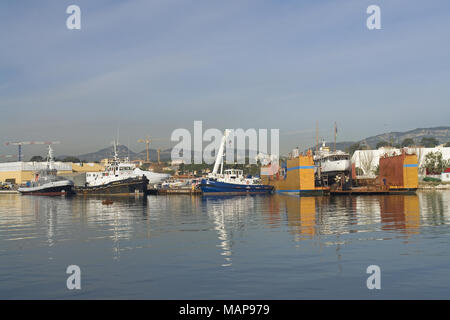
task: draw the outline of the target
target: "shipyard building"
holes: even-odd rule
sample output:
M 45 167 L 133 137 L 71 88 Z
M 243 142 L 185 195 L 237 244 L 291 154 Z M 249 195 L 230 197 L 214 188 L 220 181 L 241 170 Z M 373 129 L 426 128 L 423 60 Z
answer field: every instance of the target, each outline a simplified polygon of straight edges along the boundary
M 35 180 L 35 172 L 47 168 L 47 162 L 7 162 L 5 163 L 0 163 L 0 182 L 7 182 L 20 185 Z M 57 171 L 57 175 L 69 177 L 88 172 L 96 172 L 101 171 L 105 168 L 101 165 L 96 163 L 81 163 L 59 162 L 54 162 L 53 166 Z

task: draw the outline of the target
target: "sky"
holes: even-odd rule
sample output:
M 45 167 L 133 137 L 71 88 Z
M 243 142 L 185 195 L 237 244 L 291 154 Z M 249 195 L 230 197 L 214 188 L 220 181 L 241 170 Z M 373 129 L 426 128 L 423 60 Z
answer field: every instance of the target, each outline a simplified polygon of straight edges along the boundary
M 319 136 L 332 141 L 334 121 L 338 126 L 338 141 L 353 141 L 389 131 L 404 131 L 417 128 L 450 125 L 450 5 L 450 1 L 370 0 L 311 1 L 291 0 L 193 0 L 189 1 L 117 0 L 26 1 L 2 0 L 0 8 L 0 154 L 16 154 L 16 148 L 3 145 L 7 141 L 54 140 L 62 142 L 54 148 L 56 154 L 75 155 L 91 152 L 109 146 L 118 135 L 120 143 L 138 152 L 146 147 L 136 141 L 147 136 L 153 137 L 152 148 L 169 148 L 171 132 L 179 127 L 193 130 L 193 120 L 202 120 L 204 128 L 280 129 L 280 152 L 286 152 L 298 145 L 302 149 L 314 144 L 316 120 L 319 124 Z M 366 27 L 367 7 L 373 3 L 381 7 L 381 30 L 370 30 Z M 81 9 L 81 30 L 68 30 L 66 7 L 76 3 Z M 25 157 L 45 153 L 45 147 L 24 147 Z

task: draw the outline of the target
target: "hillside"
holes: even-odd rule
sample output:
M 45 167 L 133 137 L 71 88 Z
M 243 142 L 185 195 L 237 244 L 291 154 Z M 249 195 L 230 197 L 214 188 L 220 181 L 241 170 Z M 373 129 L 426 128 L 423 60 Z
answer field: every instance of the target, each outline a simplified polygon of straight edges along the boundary
M 80 160 L 87 162 L 94 161 L 99 161 L 106 158 L 111 158 L 114 154 L 114 149 L 112 145 L 111 147 L 105 148 L 95 152 L 84 154 L 77 156 Z M 143 159 L 141 160 L 146 160 L 147 155 L 145 150 L 137 153 L 132 151 L 132 150 L 123 145 L 119 145 L 117 148 L 119 156 L 120 158 L 128 157 L 132 160 Z M 165 150 L 161 150 L 160 159 L 162 161 L 166 161 L 170 160 L 170 149 Z M 150 161 L 157 161 L 157 150 L 153 149 L 149 149 Z
M 400 144 L 404 139 L 409 138 L 413 139 L 418 145 L 423 137 L 435 137 L 441 144 L 450 141 L 450 127 L 435 127 L 433 128 L 419 128 L 404 132 L 391 132 L 369 137 L 358 141 L 353 141 L 337 142 L 336 148 L 340 150 L 347 150 L 352 145 L 356 143 L 367 143 L 371 148 L 375 148 L 378 142 L 384 141 L 391 142 L 394 144 Z M 113 146 L 98 151 L 77 156 L 80 160 L 87 161 L 99 161 L 105 158 L 109 158 L 113 156 Z M 123 145 L 117 146 L 121 158 L 129 156 L 131 160 L 141 159 L 146 160 L 146 151 L 134 152 Z M 161 161 L 170 161 L 171 149 L 167 149 L 165 150 L 161 150 Z M 157 150 L 154 149 L 150 149 L 150 161 L 157 161 Z
M 428 138 L 433 137 L 437 139 L 441 144 L 446 143 L 450 141 L 450 127 L 436 127 L 432 128 L 419 128 L 412 130 L 404 132 L 393 132 L 385 133 L 374 136 L 368 137 L 364 139 L 358 141 L 354 141 L 336 142 L 336 149 L 341 150 L 348 150 L 350 146 L 358 143 L 363 144 L 367 144 L 371 149 L 375 149 L 377 144 L 380 142 L 388 142 L 394 145 L 400 145 L 404 139 L 410 138 L 413 139 L 416 144 L 419 145 L 422 138 Z M 334 143 L 327 143 L 328 146 L 332 147 Z M 316 147 L 310 147 L 314 149 Z
M 413 139 L 416 144 L 419 144 L 422 138 L 434 137 L 442 144 L 450 141 L 450 127 L 435 127 L 433 128 L 419 128 L 405 132 L 395 132 L 385 133 L 367 138 L 358 142 L 365 141 L 370 147 L 375 148 L 378 142 L 384 141 L 393 143 L 394 144 L 401 144 L 403 140 L 409 138 Z

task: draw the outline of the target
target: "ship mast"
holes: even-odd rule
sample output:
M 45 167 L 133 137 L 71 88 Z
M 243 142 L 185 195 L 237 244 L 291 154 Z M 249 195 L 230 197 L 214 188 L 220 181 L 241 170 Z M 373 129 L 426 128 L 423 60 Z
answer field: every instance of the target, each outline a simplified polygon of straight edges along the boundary
M 316 156 L 318 153 L 319 144 L 318 129 L 319 131 L 318 126 L 318 122 L 316 119 Z
M 54 155 L 53 150 L 50 144 L 48 147 L 48 148 L 47 165 L 48 169 L 53 169 L 54 165 L 53 166 L 54 162 Z
M 116 141 L 114 139 L 114 161 L 117 162 L 118 162 L 118 158 L 117 147 Z
M 223 163 L 224 149 L 226 141 L 230 133 L 230 129 L 226 129 L 222 138 L 222 140 L 219 149 L 217 153 L 215 162 L 214 167 L 212 173 L 214 175 L 216 175 L 220 165 L 221 167 L 221 173 L 223 170 Z
M 334 152 L 336 152 L 336 141 L 337 129 L 337 125 L 335 121 L 334 126 Z
M 116 140 L 113 141 L 114 151 L 114 156 L 112 166 L 114 174 L 116 173 L 116 167 L 118 170 L 119 159 L 117 149 L 117 144 Z

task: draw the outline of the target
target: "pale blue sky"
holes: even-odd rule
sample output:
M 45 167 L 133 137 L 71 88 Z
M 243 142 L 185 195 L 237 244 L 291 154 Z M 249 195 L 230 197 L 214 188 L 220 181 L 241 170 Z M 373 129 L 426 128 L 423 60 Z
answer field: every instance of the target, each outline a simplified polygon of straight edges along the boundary
M 0 154 L 15 154 L 17 149 L 3 146 L 8 140 L 60 140 L 62 144 L 56 147 L 58 154 L 77 154 L 94 151 L 108 145 L 119 128 L 121 142 L 136 151 L 145 149 L 135 141 L 148 134 L 156 139 L 152 147 L 169 147 L 170 133 L 176 128 L 192 128 L 194 120 L 203 120 L 205 128 L 280 128 L 281 152 L 296 146 L 306 147 L 314 143 L 315 121 L 319 120 L 321 135 L 330 140 L 334 121 L 338 121 L 339 133 L 338 140 L 355 140 L 387 131 L 400 131 L 429 126 L 450 125 L 450 4 L 449 0 L 415 1 L 397 0 L 285 1 L 137 0 L 20 1 L 5 0 L 0 3 Z M 80 5 L 82 12 L 82 30 L 66 30 L 66 7 L 71 4 Z M 366 27 L 366 7 L 374 3 L 381 7 L 382 30 L 369 31 Z M 26 157 L 43 149 L 25 149 Z

